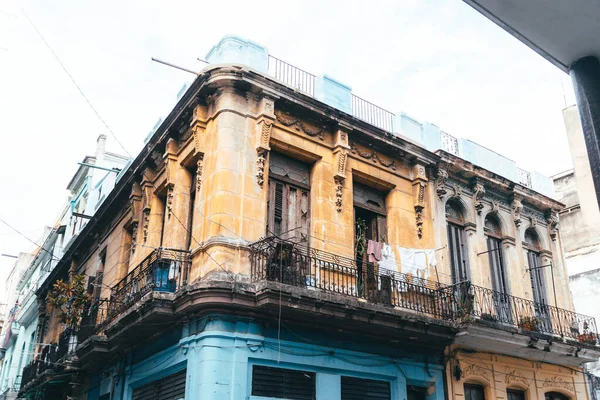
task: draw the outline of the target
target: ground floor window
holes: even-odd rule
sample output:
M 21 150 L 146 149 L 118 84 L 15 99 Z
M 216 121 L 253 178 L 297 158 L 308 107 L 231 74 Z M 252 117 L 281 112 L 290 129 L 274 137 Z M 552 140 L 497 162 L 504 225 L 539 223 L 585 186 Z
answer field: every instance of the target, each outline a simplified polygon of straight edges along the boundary
M 507 400 L 524 400 L 526 399 L 524 391 L 511 389 L 507 389 Z
M 465 396 L 465 400 L 485 400 L 485 394 L 483 386 L 479 385 L 467 384 L 464 385 Z
M 252 371 L 252 395 L 266 397 L 295 400 L 314 400 L 316 397 L 316 382 L 315 373 L 306 371 L 260 366 L 253 366 Z
M 391 398 L 390 382 L 388 381 L 373 380 L 367 379 L 361 379 L 353 377 L 341 376 L 341 386 L 342 400 L 390 400 Z
M 175 400 L 184 399 L 185 395 L 186 370 L 182 370 L 182 371 L 154 381 L 145 385 L 134 389 L 133 393 L 132 400 L 144 400 L 167 399 L 173 399 Z
M 545 400 L 569 400 L 569 397 L 557 392 L 549 392 L 545 394 Z

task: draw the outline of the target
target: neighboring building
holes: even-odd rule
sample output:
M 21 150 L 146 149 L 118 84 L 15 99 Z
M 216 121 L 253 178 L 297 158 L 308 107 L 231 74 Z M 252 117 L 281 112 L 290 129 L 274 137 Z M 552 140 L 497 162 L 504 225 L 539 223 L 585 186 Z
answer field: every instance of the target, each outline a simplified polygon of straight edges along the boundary
M 102 134 L 98 139 L 95 157 L 87 155 L 68 186 L 70 194 L 69 205 L 62 210 L 58 219 L 54 226 L 46 229 L 39 247 L 33 255 L 21 256 L 10 275 L 8 282 L 9 292 L 6 302 L 11 310 L 7 328 L 3 335 L 5 356 L 0 377 L 0 399 L 11 399 L 17 396 L 25 367 L 32 363 L 34 354 L 39 353 L 38 360 L 46 360 L 50 366 L 54 360 L 50 360 L 58 349 L 39 341 L 39 334 L 45 330 L 46 321 L 37 314 L 41 302 L 45 307 L 46 297 L 38 298 L 36 292 L 55 267 L 65 251 L 93 214 L 98 205 L 114 187 L 116 177 L 129 159 L 106 151 L 105 147 L 106 137 Z M 92 165 L 103 169 L 91 168 Z
M 600 256 L 600 212 L 593 187 L 592 173 L 587 155 L 580 118 L 576 106 L 570 106 L 563 111 L 566 129 L 574 169 L 557 175 L 553 177 L 557 198 L 566 206 L 560 213 L 560 222 L 563 244 L 575 308 L 579 312 L 585 313 L 600 318 Z M 600 377 L 600 368 L 597 364 L 590 369 Z
M 164 399 L 484 399 L 588 399 L 581 365 L 598 357 L 595 320 L 573 312 L 556 218 L 563 205 L 553 199 L 550 179 L 517 169 L 515 163 L 472 142 L 454 138 L 433 125 L 392 114 L 353 95 L 350 88 L 327 76 L 315 77 L 273 57 L 260 45 L 235 37 L 225 37 L 206 57 L 212 64 L 199 75 L 158 128 L 77 236 L 37 293 L 42 301 L 57 280 L 86 276 L 92 301 L 78 327 L 60 324 L 57 310 L 41 301 L 40 318 L 46 321 L 40 341 L 59 349 L 51 363 L 39 358 L 22 372 L 21 396 L 44 399 L 135 400 Z
M 4 399 L 9 398 L 10 392 L 16 394 L 19 389 L 19 382 L 16 381 L 16 376 L 20 374 L 20 370 L 12 362 L 19 354 L 15 356 L 11 348 L 17 338 L 19 330 L 19 325 L 16 316 L 18 310 L 19 300 L 19 292 L 17 288 L 18 283 L 31 261 L 35 256 L 37 249 L 30 253 L 20 253 L 11 270 L 5 283 L 5 297 L 2 306 L 2 313 L 3 325 L 2 332 L 0 336 L 0 344 L 2 372 L 0 374 L 0 399 Z

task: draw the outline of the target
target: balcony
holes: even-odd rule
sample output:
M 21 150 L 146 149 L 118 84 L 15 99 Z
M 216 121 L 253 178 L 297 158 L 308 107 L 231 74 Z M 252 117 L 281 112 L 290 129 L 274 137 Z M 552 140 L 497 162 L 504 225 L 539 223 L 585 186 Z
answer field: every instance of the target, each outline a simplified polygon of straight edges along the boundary
M 456 343 L 507 353 L 513 351 L 515 356 L 537 358 L 535 352 L 544 351 L 543 359 L 552 362 L 554 357 L 558 357 L 556 361 L 565 356 L 572 356 L 561 362 L 571 362 L 575 365 L 597 359 L 600 354 L 596 322 L 594 318 L 568 310 L 499 292 L 462 281 L 452 287 L 456 301 L 456 317 L 468 326 L 461 334 L 457 335 Z M 490 335 L 490 329 L 495 330 Z
M 369 302 L 425 315 L 439 319 L 454 321 L 456 312 L 454 294 L 450 286 L 378 267 L 371 263 L 340 256 L 303 246 L 286 240 L 270 237 L 257 242 L 251 245 L 251 278 L 252 282 L 271 281 L 315 291 L 320 291 L 354 298 L 362 302 Z

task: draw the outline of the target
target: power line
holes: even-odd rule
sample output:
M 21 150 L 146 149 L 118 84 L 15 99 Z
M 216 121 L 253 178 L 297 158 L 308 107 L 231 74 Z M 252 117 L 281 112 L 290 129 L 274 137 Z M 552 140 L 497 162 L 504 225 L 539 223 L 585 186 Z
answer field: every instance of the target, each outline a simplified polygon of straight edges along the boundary
M 28 15 L 23 8 L 21 10 L 39 36 L 58 62 L 64 71 L 68 76 L 77 89 L 81 95 L 98 118 L 106 128 L 111 134 L 115 140 L 127 155 L 131 158 L 133 158 L 131 155 L 123 145 L 118 139 L 116 135 L 101 116 L 84 93 L 73 77 L 62 62 L 58 56 L 49 44 Z
M 8 223 L 4 220 L 0 218 L 0 222 L 1 222 L 15 232 L 36 246 L 36 247 L 50 255 L 50 257 L 56 261 L 61 261 L 50 252 L 25 235 Z

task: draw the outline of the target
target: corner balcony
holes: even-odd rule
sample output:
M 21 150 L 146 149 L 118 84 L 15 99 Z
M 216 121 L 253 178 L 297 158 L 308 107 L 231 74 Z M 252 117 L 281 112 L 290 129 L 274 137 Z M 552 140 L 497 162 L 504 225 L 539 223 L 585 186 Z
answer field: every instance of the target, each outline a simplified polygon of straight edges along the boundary
M 337 334 L 346 334 L 351 331 L 375 337 L 425 352 L 450 344 L 456 332 L 456 319 L 455 294 L 451 286 L 379 267 L 375 264 L 322 251 L 275 237 L 269 237 L 250 245 L 251 279 L 255 287 L 258 305 L 265 309 L 265 314 L 277 319 L 280 308 L 285 307 L 286 320 L 331 330 Z
M 145 324 L 168 324 L 173 318 L 172 304 L 178 290 L 186 286 L 191 264 L 191 258 L 189 252 L 174 249 L 158 248 L 151 253 L 122 279 L 112 287 L 110 297 L 90 306 L 83 317 L 80 329 L 78 333 L 79 345 L 77 349 L 78 356 L 86 362 L 85 357 L 92 353 L 109 355 L 108 337 L 119 339 L 119 334 L 137 323 L 139 318 L 143 318 Z M 147 336 L 147 332 L 138 332 Z M 128 333 L 128 337 L 134 337 Z
M 457 318 L 463 322 L 463 328 L 456 338 L 455 343 L 481 350 L 493 351 L 515 356 L 563 363 L 575 366 L 587 362 L 596 361 L 600 355 L 597 325 L 594 318 L 568 310 L 499 292 L 465 282 L 461 282 L 453 286 L 456 300 Z

